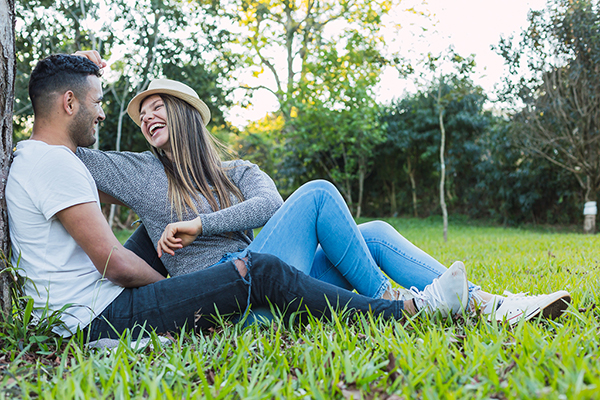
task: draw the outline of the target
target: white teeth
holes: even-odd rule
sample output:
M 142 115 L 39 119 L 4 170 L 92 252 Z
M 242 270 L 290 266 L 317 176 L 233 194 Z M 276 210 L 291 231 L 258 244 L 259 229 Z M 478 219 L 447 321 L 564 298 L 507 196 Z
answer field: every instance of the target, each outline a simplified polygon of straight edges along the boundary
M 150 133 L 153 134 L 155 130 L 166 126 L 166 124 L 156 123 L 158 124 L 152 125 L 150 129 Z

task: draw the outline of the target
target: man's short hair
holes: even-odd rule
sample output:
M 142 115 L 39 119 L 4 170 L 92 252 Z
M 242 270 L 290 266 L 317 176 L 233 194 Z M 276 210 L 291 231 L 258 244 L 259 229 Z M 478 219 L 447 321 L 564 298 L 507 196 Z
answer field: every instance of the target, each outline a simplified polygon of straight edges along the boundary
M 44 116 L 50 111 L 52 103 L 52 98 L 58 94 L 62 94 L 71 89 L 77 97 L 81 99 L 86 93 L 88 86 L 87 77 L 91 75 L 101 77 L 101 71 L 99 67 L 87 58 L 79 56 L 62 54 L 57 54 L 45 58 L 39 61 L 33 70 L 30 77 L 29 84 L 29 94 L 32 104 L 35 116 Z

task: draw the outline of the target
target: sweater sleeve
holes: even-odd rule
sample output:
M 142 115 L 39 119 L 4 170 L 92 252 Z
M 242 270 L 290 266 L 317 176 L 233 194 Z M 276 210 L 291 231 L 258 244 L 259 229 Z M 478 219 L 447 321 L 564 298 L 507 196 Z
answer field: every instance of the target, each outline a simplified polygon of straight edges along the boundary
M 76 154 L 86 166 L 94 179 L 99 190 L 105 192 L 133 209 L 139 198 L 152 188 L 148 188 L 147 175 L 148 164 L 152 161 L 153 156 L 150 152 L 138 153 L 129 152 L 101 151 L 78 147 Z
M 256 165 L 246 161 L 241 160 L 223 164 L 224 168 L 232 181 L 240 190 L 245 200 L 221 211 L 201 215 L 202 231 L 202 236 L 209 236 L 223 233 L 248 230 L 263 226 L 283 204 L 283 200 L 271 178 Z

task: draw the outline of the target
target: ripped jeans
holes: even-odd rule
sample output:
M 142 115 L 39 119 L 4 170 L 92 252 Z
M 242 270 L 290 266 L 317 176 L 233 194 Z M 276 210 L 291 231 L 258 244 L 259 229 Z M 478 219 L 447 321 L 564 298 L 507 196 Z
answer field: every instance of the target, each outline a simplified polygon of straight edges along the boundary
M 135 336 L 154 330 L 158 333 L 177 332 L 184 327 L 195 330 L 209 328 L 216 324 L 215 316 L 243 315 L 249 304 L 253 307 L 275 307 L 288 317 L 294 312 L 309 310 L 313 316 L 328 318 L 331 314 L 331 307 L 338 310 L 346 308 L 352 312 L 365 313 L 369 311 L 386 319 L 403 317 L 403 302 L 369 298 L 318 280 L 307 275 L 272 255 L 248 252 L 246 265 L 248 272 L 243 278 L 232 260 L 204 270 L 163 280 L 138 288 L 127 288 L 97 317 L 93 320 L 87 330 L 90 340 L 102 338 L 115 338 L 129 328 Z

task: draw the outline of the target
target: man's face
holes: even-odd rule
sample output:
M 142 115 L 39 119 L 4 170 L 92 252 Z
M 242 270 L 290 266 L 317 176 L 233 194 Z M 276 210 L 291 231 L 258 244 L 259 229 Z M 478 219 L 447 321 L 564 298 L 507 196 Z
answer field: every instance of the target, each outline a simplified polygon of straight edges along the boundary
M 105 116 L 101 104 L 103 97 L 103 93 L 100 81 L 96 76 L 88 76 L 88 87 L 86 92 L 78 98 L 79 104 L 79 108 L 72 121 L 69 127 L 69 134 L 74 144 L 78 146 L 85 147 L 92 145 L 96 140 L 94 135 L 96 126 L 100 121 L 104 120 Z

